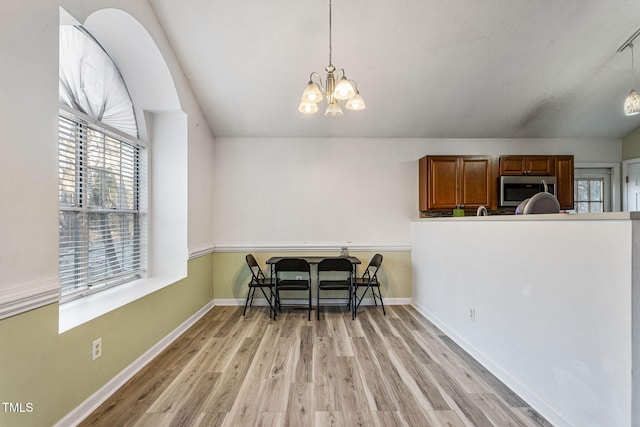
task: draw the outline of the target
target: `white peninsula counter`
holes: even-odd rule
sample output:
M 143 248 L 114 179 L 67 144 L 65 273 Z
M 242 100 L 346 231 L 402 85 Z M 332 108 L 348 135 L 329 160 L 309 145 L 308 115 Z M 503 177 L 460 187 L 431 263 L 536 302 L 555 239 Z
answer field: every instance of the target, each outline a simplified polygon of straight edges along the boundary
M 640 372 L 640 220 L 640 213 L 619 212 L 600 214 L 569 214 L 441 218 L 427 218 L 412 221 L 412 294 L 414 306 L 556 426 L 640 426 L 640 375 L 632 376 L 632 367 Z

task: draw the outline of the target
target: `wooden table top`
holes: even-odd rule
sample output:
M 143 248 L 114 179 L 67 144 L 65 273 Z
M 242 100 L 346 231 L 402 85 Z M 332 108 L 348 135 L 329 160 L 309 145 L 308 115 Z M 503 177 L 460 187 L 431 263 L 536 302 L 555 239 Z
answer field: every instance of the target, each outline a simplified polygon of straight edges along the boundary
M 317 264 L 325 259 L 332 258 L 345 258 L 349 260 L 353 264 L 362 264 L 358 257 L 352 256 L 343 257 L 339 256 L 288 256 L 286 257 L 272 257 L 267 260 L 265 264 L 274 264 L 278 261 L 285 258 L 297 258 L 306 260 L 310 264 Z

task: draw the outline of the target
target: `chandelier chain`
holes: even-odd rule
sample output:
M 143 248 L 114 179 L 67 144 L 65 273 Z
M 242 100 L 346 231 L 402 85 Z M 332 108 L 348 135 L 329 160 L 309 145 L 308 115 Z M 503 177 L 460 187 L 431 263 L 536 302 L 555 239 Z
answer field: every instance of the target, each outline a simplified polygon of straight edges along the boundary
M 632 63 L 631 82 L 631 88 L 634 89 L 634 46 L 631 42 L 629 45 L 631 49 Z
M 332 0 L 330 0 L 329 3 L 329 65 L 332 65 Z

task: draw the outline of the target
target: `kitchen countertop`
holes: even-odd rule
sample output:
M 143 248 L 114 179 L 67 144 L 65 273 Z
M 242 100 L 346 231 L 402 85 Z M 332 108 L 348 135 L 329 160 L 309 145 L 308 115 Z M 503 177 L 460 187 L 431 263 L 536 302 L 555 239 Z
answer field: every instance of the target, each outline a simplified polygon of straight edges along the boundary
M 566 221 L 564 220 L 576 221 L 587 220 L 591 221 L 596 220 L 636 220 L 640 219 L 640 212 L 607 212 L 605 213 L 591 213 L 571 214 L 567 213 L 549 214 L 513 215 L 502 215 L 478 216 L 472 215 L 461 217 L 440 217 L 416 218 L 412 221 L 419 222 L 433 222 L 444 221 L 448 222 L 455 221 Z

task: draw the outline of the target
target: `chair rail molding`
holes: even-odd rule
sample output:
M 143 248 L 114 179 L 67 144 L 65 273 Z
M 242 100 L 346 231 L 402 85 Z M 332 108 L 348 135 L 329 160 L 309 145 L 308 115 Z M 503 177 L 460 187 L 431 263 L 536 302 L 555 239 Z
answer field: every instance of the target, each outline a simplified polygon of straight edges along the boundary
M 340 251 L 343 246 L 352 251 L 391 251 L 402 252 L 411 250 L 411 242 L 326 242 L 309 242 L 305 241 L 303 242 L 232 242 L 224 242 L 215 244 L 212 252 L 311 252 L 315 251 L 322 252 L 326 251 L 331 252 Z
M 205 243 L 203 244 L 195 245 L 189 248 L 189 260 L 190 260 L 209 254 L 214 252 L 216 245 L 213 243 Z
M 6 288 L 0 288 L 0 319 L 7 318 L 25 312 L 54 303 L 59 301 L 61 292 L 59 279 L 58 276 L 46 278 L 36 282 L 24 284 L 20 284 Z

